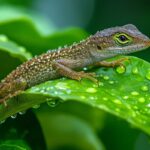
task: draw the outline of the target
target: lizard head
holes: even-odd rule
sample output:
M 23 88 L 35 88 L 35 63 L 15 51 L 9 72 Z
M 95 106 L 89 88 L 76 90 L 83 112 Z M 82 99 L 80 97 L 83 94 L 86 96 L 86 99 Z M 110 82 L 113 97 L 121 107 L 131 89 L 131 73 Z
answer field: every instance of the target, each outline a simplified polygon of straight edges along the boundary
M 139 31 L 135 26 L 131 24 L 128 24 L 120 27 L 115 27 L 106 29 L 98 32 L 93 36 L 95 40 L 95 42 L 94 42 L 97 46 L 97 54 L 99 50 L 100 51 L 105 54 L 106 53 L 110 55 L 113 55 L 126 54 L 142 50 L 148 48 L 150 45 L 150 39 Z

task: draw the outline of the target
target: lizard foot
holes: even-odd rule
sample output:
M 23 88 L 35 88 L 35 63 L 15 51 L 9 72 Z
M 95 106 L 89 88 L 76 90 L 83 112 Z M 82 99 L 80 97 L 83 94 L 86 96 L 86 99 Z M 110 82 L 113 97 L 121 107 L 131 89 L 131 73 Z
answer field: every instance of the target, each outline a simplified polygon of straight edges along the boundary
M 98 83 L 98 80 L 94 77 L 96 77 L 96 74 L 94 73 L 86 73 L 83 71 L 79 72 L 76 72 L 76 76 L 75 74 L 74 79 L 79 80 L 79 82 L 82 78 L 86 78 L 90 80 L 95 83 Z
M 124 66 L 125 67 L 123 63 L 123 62 L 128 60 L 130 59 L 126 57 L 124 58 L 123 58 L 109 62 L 107 61 L 102 61 L 95 64 L 97 66 L 111 67 L 114 67 L 112 68 L 119 66 Z

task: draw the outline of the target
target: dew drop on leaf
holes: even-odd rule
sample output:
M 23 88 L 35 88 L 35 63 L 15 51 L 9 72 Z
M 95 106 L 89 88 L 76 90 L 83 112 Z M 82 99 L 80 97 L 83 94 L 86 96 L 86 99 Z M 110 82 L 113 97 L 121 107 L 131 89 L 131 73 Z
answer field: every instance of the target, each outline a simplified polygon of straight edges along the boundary
M 146 86 L 142 86 L 141 89 L 143 91 L 148 91 L 148 86 L 144 85 Z
M 122 97 L 124 98 L 122 99 L 126 99 L 125 100 L 129 98 L 130 97 L 126 95 Z
M 9 41 L 8 40 L 8 38 L 4 35 L 0 35 L 0 41 L 3 42 Z
M 120 74 L 121 74 L 125 73 L 126 69 L 124 66 L 119 66 L 116 68 L 116 72 Z
M 27 112 L 25 111 L 20 111 L 19 114 L 21 115 L 23 115 Z
M 109 81 L 109 84 L 114 84 L 114 81 L 110 80 L 112 81 Z
M 6 123 L 4 122 L 7 120 L 2 120 L 1 122 L 0 120 L 0 124 Z
M 113 102 L 117 104 L 122 104 L 122 102 L 118 99 L 113 100 Z
M 107 75 L 103 76 L 104 80 L 109 80 L 109 76 L 105 76 Z
M 40 104 L 36 104 L 38 105 L 35 105 L 31 108 L 38 109 L 40 106 Z
M 17 114 L 15 114 L 10 116 L 12 117 L 10 118 L 15 119 L 17 116 Z
M 48 106 L 53 107 L 55 107 L 57 104 L 58 106 L 59 100 L 57 100 L 47 99 L 47 102 Z
M 105 101 L 107 101 L 109 99 L 106 97 L 101 98 Z
M 133 75 L 134 74 L 138 74 L 138 68 L 136 67 L 135 66 L 132 70 Z
M 150 69 L 146 75 L 146 77 L 149 81 L 150 80 Z
M 144 103 L 145 102 L 145 98 L 143 97 L 141 97 L 137 100 L 141 103 Z
M 131 92 L 131 95 L 136 96 L 140 94 L 136 91 L 132 91 L 134 92 Z
M 150 107 L 150 103 L 149 104 L 148 102 L 147 107 Z
M 87 87 L 86 92 L 91 93 L 96 93 L 97 92 L 96 88 L 88 88 Z

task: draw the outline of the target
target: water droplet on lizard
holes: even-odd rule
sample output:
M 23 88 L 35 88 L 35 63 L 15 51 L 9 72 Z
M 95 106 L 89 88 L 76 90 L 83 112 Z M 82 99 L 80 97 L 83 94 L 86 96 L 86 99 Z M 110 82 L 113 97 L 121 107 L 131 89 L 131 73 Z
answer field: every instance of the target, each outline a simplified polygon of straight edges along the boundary
M 135 66 L 132 70 L 133 75 L 134 74 L 138 74 L 138 68 L 136 67 Z
M 136 91 L 132 91 L 131 94 L 131 95 L 136 96 L 140 94 Z
M 121 74 L 125 73 L 126 69 L 124 66 L 118 66 L 116 69 L 117 73 Z
M 13 119 L 15 119 L 17 116 L 17 114 L 15 114 L 10 117 Z
M 86 92 L 91 93 L 96 93 L 98 91 L 94 88 L 88 88 L 87 87 Z
M 143 97 L 141 97 L 137 100 L 141 103 L 144 103 L 145 102 L 145 98 Z
M 31 108 L 38 109 L 40 106 L 40 104 L 36 104 L 38 105 L 35 105 Z
M 145 85 L 141 87 L 141 90 L 144 91 L 148 91 L 148 89 L 149 91 L 148 86 Z

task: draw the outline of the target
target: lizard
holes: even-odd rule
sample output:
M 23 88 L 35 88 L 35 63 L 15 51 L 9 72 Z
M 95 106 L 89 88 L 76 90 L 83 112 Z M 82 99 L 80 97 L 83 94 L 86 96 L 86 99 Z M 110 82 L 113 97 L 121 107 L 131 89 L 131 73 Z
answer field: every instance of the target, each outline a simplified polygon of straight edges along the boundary
M 18 95 L 22 92 L 31 87 L 46 81 L 62 77 L 62 76 L 70 78 L 76 80 L 80 80 L 83 78 L 87 78 L 95 82 L 97 81 L 94 73 L 90 73 L 82 71 L 77 71 L 83 68 L 91 65 L 96 66 L 100 66 L 113 67 L 121 64 L 124 60 L 123 58 L 110 62 L 106 61 L 105 59 L 113 57 L 119 55 L 123 54 L 127 54 L 142 50 L 148 48 L 150 45 L 150 39 L 145 35 L 138 30 L 135 25 L 130 24 L 125 25 L 113 27 L 99 31 L 78 43 L 59 49 L 54 50 L 50 50 L 47 52 L 33 58 L 25 62 L 19 66 L 9 74 L 1 81 L 0 86 L 0 102 L 7 106 L 6 100 Z

